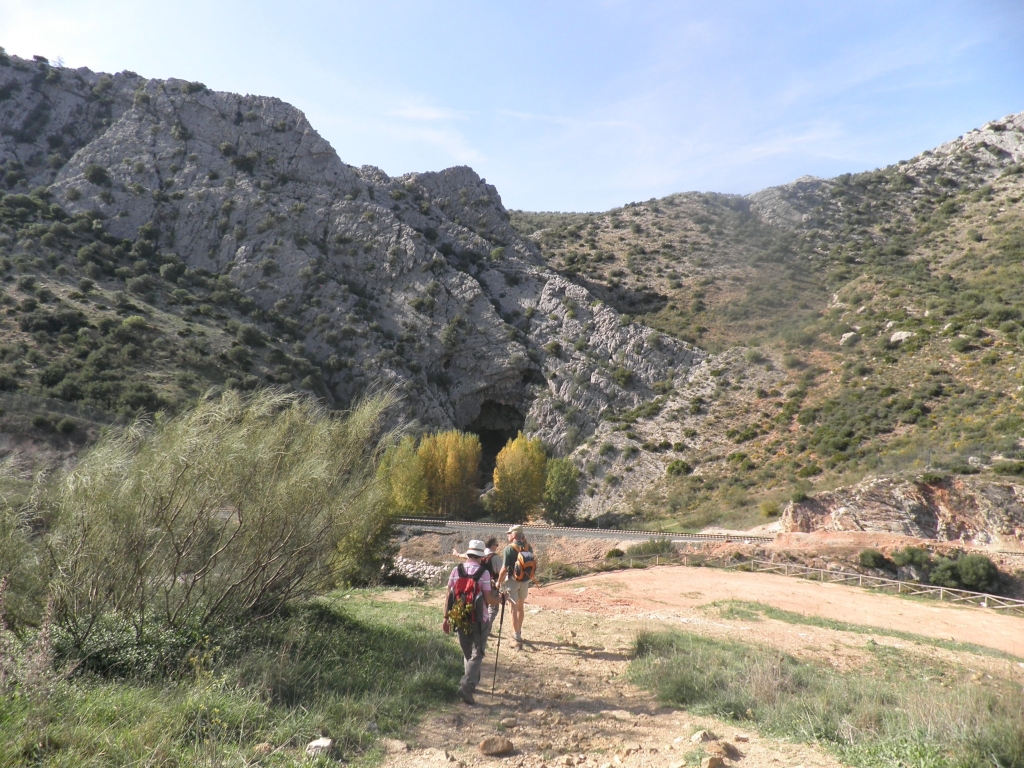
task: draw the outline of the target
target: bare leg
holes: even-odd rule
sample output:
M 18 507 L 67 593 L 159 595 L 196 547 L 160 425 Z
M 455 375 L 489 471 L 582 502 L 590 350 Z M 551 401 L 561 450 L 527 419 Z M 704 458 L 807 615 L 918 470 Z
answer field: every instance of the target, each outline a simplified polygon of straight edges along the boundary
M 512 606 L 512 615 L 514 632 L 517 637 L 521 636 L 521 632 L 525 614 L 525 606 L 522 601 L 513 601 Z

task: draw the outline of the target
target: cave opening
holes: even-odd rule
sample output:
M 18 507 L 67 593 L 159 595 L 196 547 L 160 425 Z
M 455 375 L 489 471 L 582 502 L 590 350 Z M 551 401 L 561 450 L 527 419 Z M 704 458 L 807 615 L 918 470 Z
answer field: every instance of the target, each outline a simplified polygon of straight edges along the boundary
M 498 454 L 510 439 L 514 439 L 525 425 L 525 415 L 513 406 L 491 400 L 486 400 L 482 403 L 478 416 L 464 430 L 478 436 L 481 446 L 481 478 L 484 485 L 493 481 L 493 474 Z

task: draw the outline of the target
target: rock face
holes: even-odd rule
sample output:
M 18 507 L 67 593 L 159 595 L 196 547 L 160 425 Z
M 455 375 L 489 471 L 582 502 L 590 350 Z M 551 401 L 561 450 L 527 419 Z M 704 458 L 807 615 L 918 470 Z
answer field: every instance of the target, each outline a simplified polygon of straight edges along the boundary
M 284 328 L 322 372 L 322 380 L 305 383 L 329 401 L 344 406 L 369 389 L 388 386 L 401 392 L 407 413 L 425 427 L 474 430 L 492 454 L 521 428 L 541 438 L 559 452 L 569 452 L 600 425 L 602 411 L 635 408 L 654 399 L 656 383 L 685 385 L 687 370 L 705 357 L 700 350 L 623 319 L 580 286 L 546 268 L 535 246 L 514 231 L 496 190 L 467 166 L 393 178 L 377 168 L 347 166 L 297 109 L 275 98 L 216 92 L 182 80 L 148 80 L 130 72 L 108 75 L 10 58 L 0 71 L 0 163 L 28 187 L 49 186 L 52 200 L 71 214 L 87 212 L 116 238 L 135 238 L 143 228 L 161 252 L 177 254 L 189 270 L 206 270 L 239 288 L 255 303 L 254 319 Z
M 793 532 L 838 531 L 861 531 L 898 534 L 942 541 L 961 541 L 979 544 L 998 544 L 1002 542 L 1024 542 L 1024 486 L 1008 483 L 999 483 L 968 477 L 957 478 L 933 484 L 917 481 L 886 478 L 868 480 L 856 485 L 817 495 L 799 503 L 790 503 L 782 513 L 781 530 Z

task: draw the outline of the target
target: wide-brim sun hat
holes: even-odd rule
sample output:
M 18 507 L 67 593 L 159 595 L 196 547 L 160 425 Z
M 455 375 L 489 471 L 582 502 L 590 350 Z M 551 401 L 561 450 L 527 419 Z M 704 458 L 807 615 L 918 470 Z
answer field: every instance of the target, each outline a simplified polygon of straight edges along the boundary
M 480 557 L 484 557 L 485 543 L 480 540 L 471 540 L 466 551 L 466 555 L 471 555 Z

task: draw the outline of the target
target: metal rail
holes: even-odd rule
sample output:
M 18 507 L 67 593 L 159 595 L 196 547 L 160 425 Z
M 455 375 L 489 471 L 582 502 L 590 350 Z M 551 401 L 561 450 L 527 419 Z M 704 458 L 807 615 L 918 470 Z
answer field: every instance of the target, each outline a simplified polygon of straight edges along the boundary
M 566 533 L 575 536 L 594 538 L 666 538 L 676 542 L 711 541 L 752 543 L 750 542 L 766 543 L 773 542 L 776 537 L 767 535 L 680 533 L 657 531 L 631 530 L 558 526 L 539 526 L 523 525 L 524 530 L 536 534 Z M 491 531 L 499 531 L 507 528 L 507 524 L 464 521 L 456 521 L 419 518 L 399 518 L 397 522 L 404 527 L 418 527 L 431 529 L 446 528 L 455 530 L 480 529 Z
M 739 569 L 816 579 L 822 582 L 848 584 L 854 583 L 863 587 L 894 591 L 898 594 L 929 597 L 954 603 L 966 603 L 993 610 L 1010 612 L 1024 615 L 1024 600 L 1020 600 L 966 590 L 897 580 L 845 571 L 835 571 L 807 566 L 753 559 L 749 560 L 723 563 L 722 567 L 728 569 Z
M 686 552 L 673 555 L 624 556 L 617 558 L 598 558 L 586 561 L 576 561 L 562 564 L 596 572 L 616 568 L 633 568 L 637 562 L 645 562 L 650 565 L 673 565 L 715 567 L 730 570 L 748 570 L 752 572 L 776 573 L 782 575 L 801 578 L 811 578 L 825 583 L 852 584 L 867 588 L 893 591 L 897 594 L 928 597 L 952 603 L 974 605 L 978 607 L 1018 614 L 1024 616 L 1024 600 L 954 588 L 927 585 L 852 572 L 830 570 L 794 564 L 754 559 L 748 560 L 735 560 L 718 557 L 695 556 Z

